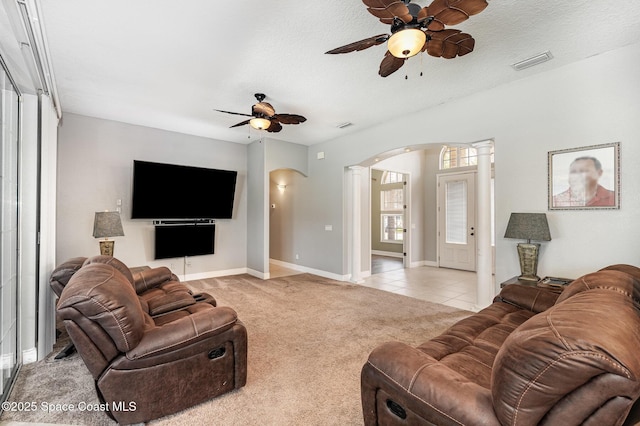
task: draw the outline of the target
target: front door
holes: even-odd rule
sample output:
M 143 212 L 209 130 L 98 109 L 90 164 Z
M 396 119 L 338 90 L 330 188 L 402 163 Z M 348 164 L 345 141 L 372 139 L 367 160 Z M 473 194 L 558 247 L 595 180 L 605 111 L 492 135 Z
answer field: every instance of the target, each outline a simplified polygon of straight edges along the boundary
M 472 271 L 476 270 L 475 208 L 475 172 L 467 172 L 467 173 L 438 175 L 438 240 L 439 266 L 456 269 Z

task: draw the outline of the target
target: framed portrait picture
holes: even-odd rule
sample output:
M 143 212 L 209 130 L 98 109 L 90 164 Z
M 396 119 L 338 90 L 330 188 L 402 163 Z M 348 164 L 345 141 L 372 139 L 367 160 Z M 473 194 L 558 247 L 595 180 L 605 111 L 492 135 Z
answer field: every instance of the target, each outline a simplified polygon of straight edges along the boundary
M 602 209 L 620 209 L 620 142 L 598 145 L 548 152 L 548 200 L 549 210 Z

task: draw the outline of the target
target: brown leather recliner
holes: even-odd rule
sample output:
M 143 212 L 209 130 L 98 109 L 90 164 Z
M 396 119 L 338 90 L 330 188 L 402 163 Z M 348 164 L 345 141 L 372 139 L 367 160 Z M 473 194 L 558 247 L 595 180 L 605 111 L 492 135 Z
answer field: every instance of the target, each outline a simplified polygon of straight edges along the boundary
M 570 284 L 559 296 L 542 289 L 517 285 L 506 286 L 491 306 L 457 323 L 441 335 L 415 348 L 399 342 L 386 343 L 373 350 L 362 370 L 361 381 L 363 413 L 366 425 L 579 425 L 621 425 L 635 418 L 640 390 L 640 270 L 634 267 L 615 265 L 606 270 L 586 275 Z
M 150 315 L 144 302 L 140 299 L 129 281 L 120 271 L 109 264 L 92 263 L 84 266 L 74 274 L 62 291 L 58 304 L 57 311 L 85 364 L 96 381 L 96 389 L 115 420 L 125 424 L 144 422 L 179 411 L 245 385 L 247 370 L 247 331 L 232 308 L 216 307 L 208 303 L 194 303 L 185 308 L 154 317 Z

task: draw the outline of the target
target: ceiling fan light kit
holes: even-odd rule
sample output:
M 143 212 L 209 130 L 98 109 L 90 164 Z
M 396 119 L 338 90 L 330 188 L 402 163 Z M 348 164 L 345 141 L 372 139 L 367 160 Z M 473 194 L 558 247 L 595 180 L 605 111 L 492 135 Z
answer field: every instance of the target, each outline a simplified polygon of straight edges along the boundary
M 306 118 L 300 115 L 294 114 L 276 114 L 275 110 L 272 105 L 264 101 L 267 95 L 260 93 L 254 95 L 258 102 L 251 107 L 251 114 L 242 113 L 220 110 L 214 110 L 220 112 L 235 115 L 246 116 L 251 118 L 231 126 L 231 128 L 242 126 L 248 124 L 256 130 L 264 130 L 268 132 L 275 133 L 282 130 L 282 124 L 299 124 L 305 122 Z
M 424 31 L 416 28 L 406 28 L 394 33 L 389 39 L 387 44 L 389 52 L 396 58 L 409 58 L 421 52 L 427 40 L 427 37 Z
M 403 66 L 407 59 L 421 52 L 425 52 L 431 56 L 449 59 L 465 55 L 473 51 L 475 40 L 470 35 L 454 29 L 447 29 L 444 25 L 456 25 L 466 20 L 472 15 L 478 14 L 488 6 L 487 0 L 433 0 L 429 6 L 422 7 L 410 0 L 362 0 L 371 14 L 378 18 L 381 22 L 390 26 L 391 35 L 381 34 L 336 48 L 326 52 L 326 54 L 340 54 L 363 50 L 387 42 L 387 51 L 380 65 L 379 76 L 386 77 L 393 73 Z
M 268 119 L 259 117 L 258 118 L 254 118 L 249 121 L 250 126 L 257 130 L 264 130 L 268 129 L 271 123 Z

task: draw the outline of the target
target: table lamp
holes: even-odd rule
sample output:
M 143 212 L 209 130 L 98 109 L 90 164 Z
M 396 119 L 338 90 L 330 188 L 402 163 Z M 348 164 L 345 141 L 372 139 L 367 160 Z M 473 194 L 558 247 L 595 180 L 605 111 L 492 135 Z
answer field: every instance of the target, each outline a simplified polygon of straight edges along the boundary
M 537 275 L 538 256 L 540 245 L 539 243 L 531 243 L 531 240 L 546 241 L 551 240 L 546 214 L 542 213 L 512 213 L 510 217 L 504 237 L 518 239 L 526 239 L 528 243 L 518 243 L 517 248 L 521 270 L 521 274 L 518 278 L 522 280 L 539 281 L 540 279 Z
M 115 242 L 107 239 L 111 237 L 124 236 L 120 214 L 116 211 L 105 211 L 103 212 L 96 212 L 94 222 L 93 237 L 98 238 L 105 238 L 99 242 L 101 255 L 113 256 Z

